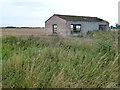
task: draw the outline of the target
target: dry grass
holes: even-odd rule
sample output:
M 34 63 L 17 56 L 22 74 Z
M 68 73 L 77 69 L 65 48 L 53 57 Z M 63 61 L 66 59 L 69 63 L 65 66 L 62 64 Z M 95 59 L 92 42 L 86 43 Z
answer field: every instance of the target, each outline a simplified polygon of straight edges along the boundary
M 34 35 L 36 37 L 41 36 L 45 36 L 45 29 L 40 28 L 42 29 L 28 29 L 24 28 L 18 29 L 14 28 L 16 29 L 13 28 L 11 29 L 0 29 L 1 32 L 2 30 L 2 36 L 11 35 L 23 37 L 31 35 Z
M 34 38 L 38 39 L 47 40 L 56 39 L 55 37 L 47 36 L 46 37 L 45 29 L 44 28 L 38 29 L 32 29 L 20 28 L 22 29 L 16 28 L 11 28 L 13 29 L 7 28 L 9 29 L 0 29 L 0 31 L 3 31 L 1 33 L 3 34 L 0 34 L 0 38 L 1 36 L 4 37 L 8 35 L 16 36 L 22 38 L 27 38 L 31 35 L 33 35 Z M 74 41 L 82 43 L 91 43 L 93 40 L 89 38 L 83 38 L 69 37 L 64 37 L 69 41 Z M 59 38 L 60 37 L 57 38 L 58 40 Z
M 111 29 L 111 31 L 115 31 L 118 32 L 118 30 L 120 30 L 120 29 L 115 29 Z

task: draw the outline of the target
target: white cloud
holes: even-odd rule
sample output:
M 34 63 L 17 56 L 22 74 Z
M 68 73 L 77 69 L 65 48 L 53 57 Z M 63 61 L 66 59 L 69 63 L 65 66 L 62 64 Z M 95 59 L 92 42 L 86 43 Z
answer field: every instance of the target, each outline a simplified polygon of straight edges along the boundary
M 11 2 L 58 2 L 58 0 L 0 0 L 0 2 L 6 2 L 4 3 Z M 63 1 L 64 0 L 62 0 L 62 1 Z
M 26 25 L 31 25 L 31 22 L 35 22 L 34 23 L 33 25 L 40 26 L 44 26 L 44 21 L 50 17 L 52 15 L 56 13 L 59 14 L 75 15 L 86 16 L 93 16 L 102 18 L 109 21 L 112 24 L 117 23 L 118 15 L 118 1 L 120 0 L 0 0 L 0 8 L 2 8 L 2 13 L 0 11 L 0 15 L 2 14 L 2 19 L 6 25 L 11 24 L 11 23 L 17 25 L 21 25 L 20 23 L 25 26 Z

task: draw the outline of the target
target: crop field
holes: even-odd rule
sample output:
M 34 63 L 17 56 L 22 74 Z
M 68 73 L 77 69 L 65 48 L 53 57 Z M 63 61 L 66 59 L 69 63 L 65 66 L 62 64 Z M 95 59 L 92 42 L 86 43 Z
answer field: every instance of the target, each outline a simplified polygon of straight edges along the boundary
M 33 29 L 29 28 L 31 29 L 23 28 L 17 29 L 19 28 L 16 29 L 15 27 L 14 29 L 12 28 L 13 29 L 9 28 L 7 29 L 1 29 L 2 33 L 3 36 L 7 35 L 11 35 L 25 37 L 31 35 L 33 35 L 37 37 L 38 35 L 38 37 L 41 36 L 45 36 L 45 29 L 44 28 L 38 29 Z
M 66 37 L 66 38 L 55 36 L 47 36 L 45 35 L 45 31 L 44 29 L 38 30 L 39 29 L 32 30 L 28 29 L 22 30 L 24 29 L 18 30 L 10 30 L 6 29 L 8 30 L 2 30 L 2 46 L 0 46 L 1 50 L 2 58 L 2 87 L 5 88 L 117 88 L 119 84 L 118 79 L 118 43 L 118 36 L 117 32 L 108 32 L 96 31 L 89 33 L 87 37 Z

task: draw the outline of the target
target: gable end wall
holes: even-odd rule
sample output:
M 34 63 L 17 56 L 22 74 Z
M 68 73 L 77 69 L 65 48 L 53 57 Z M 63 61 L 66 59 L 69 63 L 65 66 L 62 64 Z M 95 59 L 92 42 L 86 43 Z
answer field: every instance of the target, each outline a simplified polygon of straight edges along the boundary
M 66 20 L 62 19 L 57 16 L 53 16 L 45 22 L 46 34 L 47 35 L 52 35 L 53 33 L 53 24 L 57 24 L 57 34 L 61 36 L 66 36 Z

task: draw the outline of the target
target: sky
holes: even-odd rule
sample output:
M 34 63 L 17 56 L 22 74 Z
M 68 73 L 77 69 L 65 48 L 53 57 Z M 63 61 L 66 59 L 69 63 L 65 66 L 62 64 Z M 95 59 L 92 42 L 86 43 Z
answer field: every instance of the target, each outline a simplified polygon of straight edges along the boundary
M 117 22 L 118 24 L 118 3 L 120 0 L 0 0 L 0 26 L 10 26 L 27 27 L 44 27 L 45 25 L 45 21 L 54 14 L 71 15 L 83 16 L 87 16 L 98 17 L 103 19 L 107 21 L 112 25 L 114 26 Z
M 120 2 L 119 0 L 118 9 L 118 23 L 120 26 Z

